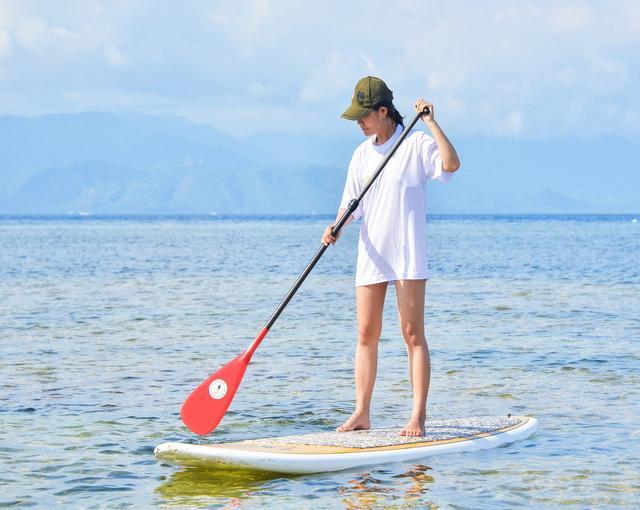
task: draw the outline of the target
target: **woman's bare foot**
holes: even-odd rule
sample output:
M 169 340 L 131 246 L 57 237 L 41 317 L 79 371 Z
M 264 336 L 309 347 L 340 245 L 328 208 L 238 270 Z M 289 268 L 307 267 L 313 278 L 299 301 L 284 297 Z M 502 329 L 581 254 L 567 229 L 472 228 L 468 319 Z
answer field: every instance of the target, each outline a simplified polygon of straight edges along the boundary
M 366 430 L 370 429 L 370 421 L 369 414 L 364 412 L 359 412 L 355 411 L 351 416 L 343 425 L 339 426 L 336 430 L 338 432 L 343 432 L 357 430 Z
M 425 418 L 417 417 L 412 416 L 400 433 L 401 436 L 414 437 L 418 437 L 424 435 L 425 427 Z

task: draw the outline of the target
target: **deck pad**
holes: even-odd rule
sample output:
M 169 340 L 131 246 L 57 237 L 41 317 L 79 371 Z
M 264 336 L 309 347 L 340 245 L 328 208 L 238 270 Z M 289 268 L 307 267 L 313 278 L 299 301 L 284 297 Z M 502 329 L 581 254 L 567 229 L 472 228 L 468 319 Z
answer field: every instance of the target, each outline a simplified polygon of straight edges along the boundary
M 457 440 L 479 435 L 486 434 L 516 426 L 522 422 L 522 417 L 479 417 L 460 419 L 430 421 L 426 423 L 425 435 L 417 437 L 400 436 L 401 427 L 373 428 L 375 429 L 344 432 L 324 432 L 244 441 L 249 444 L 275 446 L 301 445 L 363 449 L 402 445 L 412 445 L 418 443 L 428 443 L 452 440 Z

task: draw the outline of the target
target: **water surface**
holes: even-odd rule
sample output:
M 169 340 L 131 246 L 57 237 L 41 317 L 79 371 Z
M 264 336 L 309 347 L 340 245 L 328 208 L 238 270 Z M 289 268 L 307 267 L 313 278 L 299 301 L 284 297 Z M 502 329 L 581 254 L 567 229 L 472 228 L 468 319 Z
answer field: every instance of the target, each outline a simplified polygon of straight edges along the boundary
M 238 508 L 487 508 L 525 506 L 553 508 L 637 507 L 640 500 L 640 268 L 640 224 L 634 216 L 502 217 L 434 217 L 428 225 L 431 280 L 428 285 L 426 319 L 433 371 L 428 413 L 433 419 L 507 413 L 533 415 L 540 421 L 540 431 L 530 439 L 500 449 L 430 458 L 423 462 L 380 466 L 344 472 L 293 477 L 177 467 L 154 460 L 153 447 L 163 441 L 199 441 L 180 424 L 180 402 L 200 381 L 246 348 L 317 248 L 325 217 L 262 218 L 204 217 L 148 218 L 0 218 L 0 479 L 0 506 L 163 508 L 231 507 Z M 253 359 L 230 411 L 209 441 L 223 441 L 326 430 L 339 425 L 353 410 L 352 367 L 355 335 L 354 274 L 357 227 L 350 226 L 336 248 L 331 248 L 280 318 Z M 374 425 L 401 424 L 409 415 L 411 400 L 403 344 L 398 325 L 394 291 L 389 289 L 373 410 Z

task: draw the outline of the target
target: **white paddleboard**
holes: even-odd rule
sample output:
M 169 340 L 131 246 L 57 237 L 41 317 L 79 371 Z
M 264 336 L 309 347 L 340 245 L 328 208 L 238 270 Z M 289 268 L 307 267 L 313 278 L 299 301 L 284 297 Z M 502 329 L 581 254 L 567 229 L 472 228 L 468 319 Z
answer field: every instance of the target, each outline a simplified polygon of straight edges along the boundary
M 412 461 L 446 453 L 471 451 L 499 447 L 531 436 L 537 430 L 538 424 L 536 418 L 521 416 L 506 416 L 502 417 L 482 417 L 433 421 L 427 422 L 424 436 L 413 438 L 399 436 L 400 428 L 381 428 L 364 431 L 342 432 L 329 432 L 215 444 L 164 443 L 156 447 L 155 454 L 157 458 L 185 465 L 219 465 L 223 468 L 235 468 L 294 474 L 329 472 L 385 463 Z

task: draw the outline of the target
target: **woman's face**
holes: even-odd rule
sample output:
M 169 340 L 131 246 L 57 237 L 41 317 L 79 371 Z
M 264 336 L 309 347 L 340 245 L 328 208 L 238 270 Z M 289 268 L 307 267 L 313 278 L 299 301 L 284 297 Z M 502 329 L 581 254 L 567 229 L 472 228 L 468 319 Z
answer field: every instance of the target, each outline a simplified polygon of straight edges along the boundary
M 386 107 L 382 107 L 377 110 L 372 110 L 369 114 L 357 121 L 365 136 L 370 136 L 382 132 L 386 127 L 388 123 L 387 112 Z

